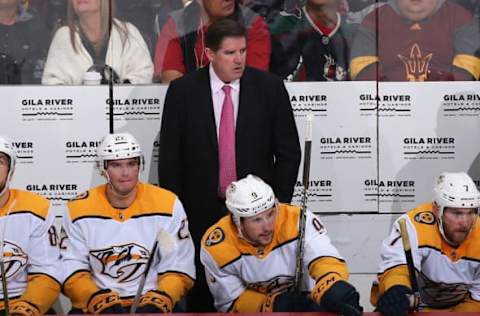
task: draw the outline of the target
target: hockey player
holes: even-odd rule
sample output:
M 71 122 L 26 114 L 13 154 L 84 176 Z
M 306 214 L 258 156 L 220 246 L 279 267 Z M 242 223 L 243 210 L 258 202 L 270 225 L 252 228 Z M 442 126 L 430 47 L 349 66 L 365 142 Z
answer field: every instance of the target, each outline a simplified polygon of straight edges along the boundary
M 315 215 L 307 210 L 306 217 L 304 263 L 305 276 L 302 287 L 306 292 L 302 294 L 294 294 L 289 292 L 294 280 L 297 244 L 299 233 L 299 207 L 277 203 L 271 187 L 256 176 L 250 175 L 229 185 L 226 194 L 226 205 L 231 214 L 223 218 L 207 230 L 202 240 L 201 249 L 201 260 L 205 268 L 207 281 L 215 302 L 215 307 L 222 312 L 268 312 L 329 311 L 347 315 L 361 315 L 363 309 L 359 304 L 359 295 L 353 286 L 346 282 L 348 275 L 347 266 L 336 249 L 332 246 L 323 225 Z
M 9 141 L 0 135 L 0 245 L 6 274 L 1 276 L 6 282 L 7 288 L 6 294 L 1 288 L 2 298 L 0 305 L 1 314 L 5 313 L 5 300 L 9 300 L 9 312 L 13 315 L 36 316 L 47 312 L 56 300 L 60 292 L 61 273 L 59 271 L 59 252 L 57 235 L 54 226 L 54 214 L 49 211 L 49 201 L 35 194 L 21 190 L 8 188 L 15 168 L 16 155 Z
M 437 310 L 459 312 L 480 312 L 480 226 L 477 222 L 480 194 L 471 178 L 465 173 L 460 173 L 442 173 L 438 178 L 434 188 L 434 201 L 420 206 L 403 215 L 406 221 L 417 278 L 420 295 L 420 310 Z M 398 219 L 389 236 L 382 244 L 380 270 L 378 281 L 372 289 L 372 304 L 377 306 L 377 310 L 387 316 L 407 315 L 411 307 L 411 286 L 399 229 Z
M 141 149 L 136 139 L 128 133 L 106 135 L 97 151 L 97 166 L 108 182 L 82 194 L 67 204 L 68 208 L 62 225 L 68 238 L 66 249 L 62 249 L 62 263 L 66 270 L 66 278 L 63 285 L 64 292 L 72 301 L 74 311 L 94 314 L 103 313 L 123 313 L 128 311 L 136 294 L 149 257 L 154 256 L 153 262 L 148 273 L 137 313 L 170 312 L 193 285 L 195 275 L 193 242 L 190 237 L 186 215 L 179 199 L 171 192 L 152 185 L 139 182 L 139 172 L 143 169 L 144 161 Z M 156 253 L 150 253 L 157 238 L 158 246 Z

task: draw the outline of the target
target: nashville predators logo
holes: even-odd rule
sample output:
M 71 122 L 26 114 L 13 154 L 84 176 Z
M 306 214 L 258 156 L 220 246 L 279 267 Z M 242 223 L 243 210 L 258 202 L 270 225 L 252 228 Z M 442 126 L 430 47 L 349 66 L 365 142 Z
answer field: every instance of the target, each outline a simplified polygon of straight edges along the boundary
M 415 215 L 415 218 L 414 218 L 416 222 L 426 224 L 431 225 L 435 223 L 435 217 L 433 213 L 428 211 L 424 212 L 422 212 Z
M 6 278 L 9 279 L 16 275 L 17 273 L 21 271 L 26 267 L 28 260 L 28 256 L 21 247 L 9 241 L 4 241 L 4 264 L 5 268 Z M 1 275 L 0 278 L 1 280 Z
M 284 291 L 292 286 L 294 282 L 294 277 L 287 275 L 279 275 L 269 280 L 253 283 L 248 285 L 248 288 L 260 293 L 267 294 L 271 294 Z
M 217 227 L 209 234 L 207 239 L 205 243 L 207 247 L 208 246 L 211 246 L 219 243 L 223 241 L 224 239 L 224 233 L 222 229 L 218 227 Z
M 102 265 L 102 269 L 101 273 L 109 276 L 119 282 L 128 282 L 138 278 L 144 273 L 144 267 L 146 264 L 151 253 L 144 247 L 134 243 L 124 245 L 114 246 L 104 249 L 90 251 L 90 255 L 96 258 Z

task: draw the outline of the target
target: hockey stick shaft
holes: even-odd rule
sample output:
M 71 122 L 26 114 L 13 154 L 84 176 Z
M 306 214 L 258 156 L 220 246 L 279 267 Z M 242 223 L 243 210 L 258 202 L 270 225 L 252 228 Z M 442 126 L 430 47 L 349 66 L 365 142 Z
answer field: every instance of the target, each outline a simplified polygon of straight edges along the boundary
M 303 264 L 304 248 L 305 236 L 306 214 L 308 199 L 309 179 L 310 169 L 311 150 L 313 115 L 308 113 L 306 121 L 306 131 L 304 149 L 303 171 L 302 180 L 303 189 L 302 193 L 300 214 L 299 223 L 299 234 L 296 257 L 296 266 L 294 284 L 293 288 L 295 292 L 300 293 L 302 288 L 303 272 Z
M 6 222 L 9 215 L 16 203 L 16 200 L 13 200 L 5 216 L 1 231 L 0 242 L 1 242 L 0 247 L 1 254 L 0 261 L 0 269 L 2 288 L 4 307 L 4 316 L 10 316 L 9 307 L 9 299 L 7 279 L 5 267 L 4 262 L 4 250 L 5 238 Z
M 410 300 L 412 310 L 417 310 L 420 296 L 419 291 L 418 284 L 416 276 L 416 272 L 411 249 L 411 245 L 407 229 L 406 222 L 406 218 L 400 218 L 399 220 L 400 232 L 404 250 L 409 276 L 411 287 L 413 294 L 413 299 Z
M 146 265 L 144 273 L 141 278 L 138 288 L 131 307 L 130 310 L 130 314 L 134 314 L 135 313 L 139 303 L 144 287 L 146 280 L 147 277 L 155 255 L 158 245 L 158 239 L 156 239 L 153 246 L 149 257 Z
M 4 266 L 3 254 L 0 263 L 0 271 L 2 279 L 2 288 L 3 294 L 4 310 L 4 314 L 5 316 L 9 316 L 10 315 L 9 310 L 9 300 L 7 284 L 6 277 L 5 264 Z
M 110 73 L 108 85 L 109 85 L 109 133 L 112 134 L 114 133 L 114 108 L 113 87 L 113 68 L 110 67 L 109 71 Z M 112 40 L 111 39 L 111 36 L 113 24 L 113 7 L 112 0 L 109 0 L 109 5 L 108 26 L 108 41 Z

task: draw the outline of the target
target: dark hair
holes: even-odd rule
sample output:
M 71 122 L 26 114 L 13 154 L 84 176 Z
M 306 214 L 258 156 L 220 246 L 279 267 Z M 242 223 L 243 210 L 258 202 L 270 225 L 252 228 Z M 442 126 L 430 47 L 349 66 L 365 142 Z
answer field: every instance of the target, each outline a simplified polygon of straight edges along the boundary
M 223 41 L 227 37 L 242 37 L 247 38 L 247 33 L 245 27 L 235 20 L 231 18 L 223 18 L 216 21 L 209 26 L 205 38 L 205 46 L 216 52 L 220 47 Z

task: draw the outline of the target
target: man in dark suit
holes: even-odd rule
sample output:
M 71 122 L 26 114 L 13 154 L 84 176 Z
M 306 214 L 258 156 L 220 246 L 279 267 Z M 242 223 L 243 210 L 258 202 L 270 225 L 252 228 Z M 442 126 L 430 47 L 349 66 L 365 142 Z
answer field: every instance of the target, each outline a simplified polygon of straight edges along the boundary
M 246 52 L 246 33 L 243 27 L 231 19 L 223 19 L 212 24 L 206 35 L 206 52 L 210 62 L 209 66 L 188 74 L 170 83 L 165 100 L 160 137 L 159 172 L 159 184 L 176 193 L 184 204 L 190 223 L 190 231 L 198 251 L 202 235 L 206 229 L 227 213 L 224 201 L 225 188 L 231 182 L 254 173 L 273 187 L 275 194 L 281 202 L 290 203 L 297 176 L 301 155 L 298 135 L 288 94 L 282 80 L 274 75 L 245 66 Z M 197 253 L 197 282 L 188 302 L 193 311 L 209 311 L 203 307 L 213 303 L 204 296 L 209 294 Z

